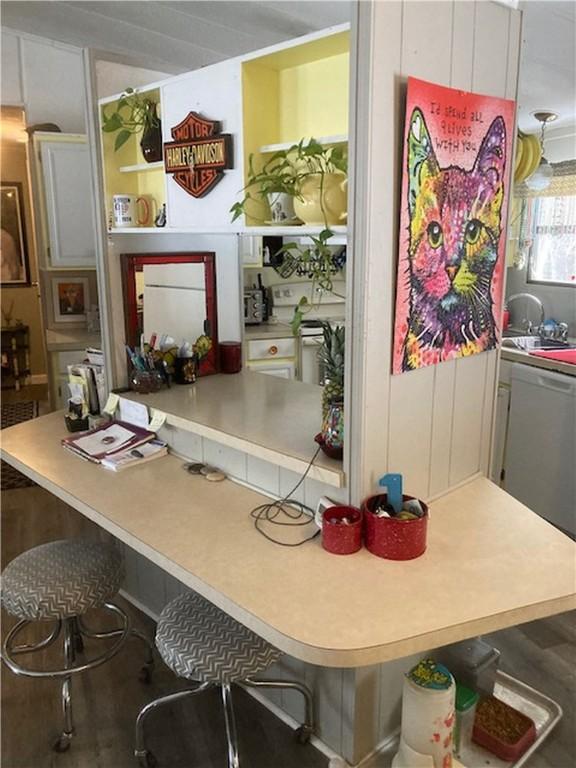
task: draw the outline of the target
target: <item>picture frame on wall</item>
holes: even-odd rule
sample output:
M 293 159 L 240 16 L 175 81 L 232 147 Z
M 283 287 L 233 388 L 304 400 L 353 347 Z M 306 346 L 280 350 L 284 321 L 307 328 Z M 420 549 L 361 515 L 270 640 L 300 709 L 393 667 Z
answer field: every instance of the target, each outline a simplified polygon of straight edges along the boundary
M 21 182 L 1 181 L 0 186 L 0 211 L 1 233 L 0 256 L 0 270 L 2 287 L 28 286 L 31 284 L 24 215 L 23 198 L 23 186 Z
M 54 318 L 55 323 L 82 323 L 87 321 L 87 312 L 90 308 L 90 300 L 89 281 L 87 277 L 65 276 L 51 278 Z

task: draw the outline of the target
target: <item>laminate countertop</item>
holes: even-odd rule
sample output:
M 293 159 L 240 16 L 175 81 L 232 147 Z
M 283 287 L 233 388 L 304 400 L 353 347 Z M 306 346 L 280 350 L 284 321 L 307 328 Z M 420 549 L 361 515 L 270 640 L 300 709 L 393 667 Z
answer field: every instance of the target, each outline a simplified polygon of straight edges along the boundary
M 185 472 L 179 459 L 169 456 L 117 474 L 75 457 L 60 446 L 60 439 L 66 434 L 61 411 L 2 430 L 2 457 L 13 466 L 285 652 L 304 661 L 324 666 L 355 667 L 387 661 L 481 634 L 576 608 L 576 544 L 486 479 L 478 478 L 432 502 L 427 551 L 418 559 L 405 562 L 388 561 L 374 556 L 364 549 L 350 556 L 333 556 L 322 549 L 319 537 L 299 547 L 280 547 L 256 533 L 249 511 L 265 497 L 229 481 L 213 484 Z
M 167 422 L 175 427 L 186 430 L 301 474 L 305 472 L 318 448 L 313 437 L 321 430 L 322 412 L 321 401 L 322 387 L 245 370 L 233 375 L 220 374 L 200 377 L 193 386 L 176 385 L 158 392 L 144 395 L 132 392 L 122 393 L 120 397 L 143 403 L 167 414 Z M 345 486 L 345 476 L 342 462 L 330 458 L 319 452 L 308 472 L 309 477 L 336 487 Z
M 576 376 L 576 365 L 548 358 L 544 358 L 532 355 L 525 351 L 506 347 L 501 347 L 501 358 L 508 361 L 527 365 L 566 374 L 572 376 Z

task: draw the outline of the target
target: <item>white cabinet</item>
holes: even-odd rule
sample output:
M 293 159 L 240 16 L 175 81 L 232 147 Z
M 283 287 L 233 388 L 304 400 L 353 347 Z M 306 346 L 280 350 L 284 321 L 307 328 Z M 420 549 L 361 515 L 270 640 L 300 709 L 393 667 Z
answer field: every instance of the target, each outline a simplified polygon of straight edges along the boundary
M 246 367 L 252 371 L 289 379 L 295 378 L 296 349 L 294 337 L 287 338 L 270 338 L 251 340 L 246 345 L 247 353 Z
M 89 149 L 85 136 L 75 135 L 38 133 L 34 138 L 36 160 L 38 164 L 37 180 L 42 200 L 39 210 L 41 220 L 42 244 L 47 266 L 55 268 L 94 267 L 96 255 L 95 225 L 93 207 L 94 192 Z

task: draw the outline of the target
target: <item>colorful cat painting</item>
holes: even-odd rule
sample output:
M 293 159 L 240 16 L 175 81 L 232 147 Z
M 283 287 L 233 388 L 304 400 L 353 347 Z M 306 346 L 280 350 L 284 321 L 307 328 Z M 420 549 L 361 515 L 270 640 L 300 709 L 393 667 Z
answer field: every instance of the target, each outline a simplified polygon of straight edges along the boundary
M 503 221 L 507 164 L 507 134 L 505 120 L 499 115 L 492 120 L 473 153 L 469 152 L 470 164 L 464 168 L 462 163 L 440 165 L 422 109 L 415 105 L 410 115 L 405 156 L 407 177 L 404 186 L 407 219 L 406 258 L 400 262 L 399 281 L 405 281 L 403 299 L 408 305 L 405 322 L 396 326 L 395 372 L 408 371 L 454 358 L 472 355 L 495 347 L 499 336 L 492 282 L 499 257 Z
M 440 169 L 422 112 L 416 108 L 412 114 L 408 143 L 410 234 L 409 258 L 410 302 L 409 326 L 404 347 L 403 369 L 408 370 L 456 356 L 464 356 L 493 348 L 497 343 L 491 293 L 491 279 L 498 255 L 498 245 L 500 236 L 506 139 L 505 126 L 502 118 L 495 118 L 484 139 L 473 167 L 469 172 L 456 166 Z

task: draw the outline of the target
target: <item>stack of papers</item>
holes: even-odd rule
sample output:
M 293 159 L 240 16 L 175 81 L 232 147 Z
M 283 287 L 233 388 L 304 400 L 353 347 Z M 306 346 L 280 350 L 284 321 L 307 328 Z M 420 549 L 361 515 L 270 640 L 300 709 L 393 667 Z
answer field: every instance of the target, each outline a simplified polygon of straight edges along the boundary
M 88 432 L 62 439 L 62 446 L 84 459 L 96 463 L 101 463 L 103 459 L 110 457 L 122 451 L 127 452 L 152 441 L 156 439 L 155 433 L 121 421 L 113 421 Z
M 101 465 L 107 469 L 114 471 L 120 471 L 131 466 L 143 464 L 167 454 L 168 450 L 167 444 L 163 440 L 155 439 L 147 443 L 141 445 L 137 448 L 132 448 L 124 450 L 102 459 Z

